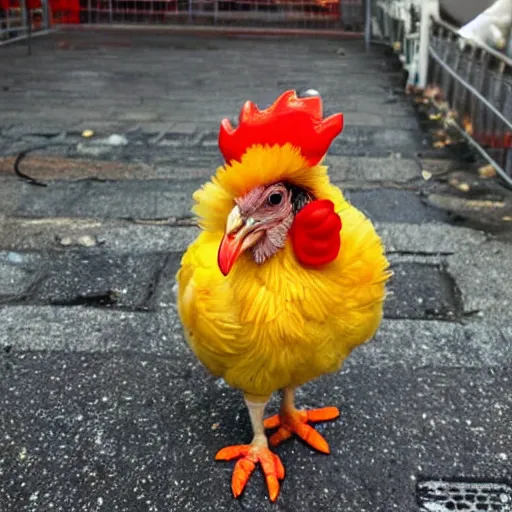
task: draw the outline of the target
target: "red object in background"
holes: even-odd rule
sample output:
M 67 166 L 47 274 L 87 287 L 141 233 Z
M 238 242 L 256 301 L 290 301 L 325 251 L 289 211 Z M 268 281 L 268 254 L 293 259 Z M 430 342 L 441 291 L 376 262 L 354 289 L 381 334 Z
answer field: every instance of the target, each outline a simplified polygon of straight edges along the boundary
M 25 0 L 25 4 L 27 9 L 32 10 L 37 9 L 41 9 L 41 1 L 39 0 Z
M 52 22 L 56 24 L 76 24 L 80 23 L 80 0 L 50 0 L 50 8 L 52 16 Z
M 80 0 L 50 0 L 49 3 L 51 18 L 51 24 L 76 24 L 80 23 Z M 0 0 L 0 9 L 5 11 L 10 10 L 17 10 L 21 9 L 20 0 Z M 30 11 L 40 11 L 42 9 L 41 0 L 25 0 L 26 6 Z M 33 18 L 33 23 L 36 24 L 37 20 Z M 38 14 L 33 12 L 32 14 Z M 40 20 L 40 15 L 38 19 Z
M 19 9 L 20 7 L 19 0 L 0 0 L 0 8 L 4 10 L 13 9 Z
M 0 0 L 0 8 L 4 10 L 15 9 L 21 9 L 20 0 Z M 32 10 L 37 9 L 41 9 L 41 0 L 26 0 L 26 5 L 27 9 Z

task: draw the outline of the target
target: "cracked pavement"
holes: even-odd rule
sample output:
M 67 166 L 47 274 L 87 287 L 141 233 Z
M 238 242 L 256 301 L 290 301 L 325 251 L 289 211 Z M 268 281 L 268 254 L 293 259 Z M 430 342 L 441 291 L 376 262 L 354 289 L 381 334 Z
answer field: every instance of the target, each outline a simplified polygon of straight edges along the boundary
M 444 508 L 427 508 L 429 480 L 503 485 L 503 497 L 492 510 L 512 511 L 508 495 L 512 481 L 512 325 L 511 246 L 507 222 L 486 222 L 486 211 L 467 216 L 449 206 L 433 208 L 429 193 L 453 203 L 444 173 L 448 168 L 476 180 L 474 170 L 445 151 L 433 151 L 408 98 L 403 94 L 398 66 L 378 48 L 366 53 L 360 42 L 295 39 L 230 39 L 98 31 L 91 33 L 58 33 L 36 40 L 32 58 L 21 44 L 1 48 L 0 113 L 0 511 L 78 511 L 339 511 L 347 512 L 455 510 L 451 497 Z M 192 192 L 221 164 L 215 140 L 220 118 L 236 116 L 243 101 L 250 98 L 263 107 L 286 88 L 311 88 L 321 91 L 327 111 L 344 111 L 346 127 L 327 157 L 333 181 L 343 188 L 348 198 L 371 217 L 384 241 L 395 273 L 382 327 L 373 341 L 355 350 L 340 372 L 304 386 L 297 395 L 301 406 L 337 405 L 342 418 L 318 427 L 331 444 L 331 456 L 321 456 L 294 439 L 277 449 L 288 472 L 277 504 L 269 504 L 261 473 L 255 472 L 241 501 L 232 500 L 229 487 L 232 464 L 214 463 L 213 456 L 221 446 L 250 440 L 250 422 L 240 395 L 206 373 L 184 344 L 171 289 L 182 252 L 197 234 L 190 213 Z M 491 179 L 477 185 L 501 201 L 500 219 L 505 217 L 511 196 Z M 33 148 L 20 162 L 20 170 L 47 186 L 35 186 L 14 176 L 13 165 L 17 152 Z M 421 174 L 426 168 L 434 177 L 426 183 Z M 80 133 L 92 129 L 96 136 L 86 140 Z

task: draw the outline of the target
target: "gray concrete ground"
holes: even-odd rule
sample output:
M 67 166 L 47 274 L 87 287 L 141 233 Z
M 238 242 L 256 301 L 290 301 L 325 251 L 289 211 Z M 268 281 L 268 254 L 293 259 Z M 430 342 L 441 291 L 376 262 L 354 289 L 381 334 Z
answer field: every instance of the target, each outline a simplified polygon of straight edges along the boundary
M 492 180 L 484 180 L 431 146 L 408 99 L 401 93 L 401 76 L 392 60 L 377 49 L 365 53 L 361 43 L 290 39 L 219 39 L 121 33 L 58 34 L 35 41 L 33 57 L 27 57 L 23 45 L 0 48 L 0 358 L 0 511 L 7 511 L 334 511 L 353 512 L 433 510 L 460 510 L 468 503 L 480 510 L 511 510 L 512 454 L 511 253 L 508 225 L 510 195 Z M 240 395 L 205 373 L 184 344 L 171 289 L 182 252 L 197 233 L 190 215 L 191 194 L 221 162 L 214 142 L 220 117 L 235 117 L 243 101 L 250 98 L 265 107 L 285 88 L 320 90 L 329 111 L 345 111 L 346 128 L 328 156 L 333 181 L 343 187 L 352 202 L 372 216 L 385 242 L 395 273 L 382 327 L 374 341 L 356 350 L 339 374 L 324 377 L 298 391 L 301 406 L 338 405 L 342 419 L 318 427 L 331 444 L 332 455 L 323 457 L 294 440 L 277 449 L 288 471 L 278 503 L 270 506 L 261 474 L 255 473 L 242 500 L 232 500 L 229 485 L 232 466 L 212 461 L 219 447 L 250 440 L 249 421 Z M 21 170 L 47 185 L 38 186 L 20 180 L 12 171 L 17 151 L 38 147 L 21 161 Z M 485 490 L 456 495 L 457 485 L 443 493 L 436 481 L 467 482 Z M 81 137 L 84 128 L 96 131 L 92 140 Z M 475 195 L 457 186 L 468 182 Z M 426 183 L 422 174 L 426 169 L 433 177 Z

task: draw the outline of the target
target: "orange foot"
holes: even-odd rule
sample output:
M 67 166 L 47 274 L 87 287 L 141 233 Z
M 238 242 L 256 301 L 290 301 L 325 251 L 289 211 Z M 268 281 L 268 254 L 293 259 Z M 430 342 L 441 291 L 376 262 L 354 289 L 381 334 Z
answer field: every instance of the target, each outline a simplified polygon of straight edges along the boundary
M 269 441 L 271 446 L 277 446 L 282 442 L 290 438 L 294 433 L 313 448 L 323 453 L 330 453 L 329 445 L 322 435 L 307 423 L 332 420 L 339 416 L 339 410 L 335 407 L 326 407 L 326 408 L 307 410 L 300 410 L 282 411 L 278 414 L 266 419 L 264 423 L 265 428 L 270 429 L 280 427 L 270 438 Z
M 254 445 L 238 445 L 222 448 L 216 455 L 215 460 L 231 460 L 240 457 L 235 465 L 232 476 L 232 491 L 236 499 L 242 493 L 248 481 L 258 462 L 260 463 L 265 477 L 269 493 L 270 500 L 274 502 L 277 498 L 280 488 L 279 480 L 283 479 L 285 475 L 285 471 L 281 461 L 278 456 L 270 451 L 267 447 Z

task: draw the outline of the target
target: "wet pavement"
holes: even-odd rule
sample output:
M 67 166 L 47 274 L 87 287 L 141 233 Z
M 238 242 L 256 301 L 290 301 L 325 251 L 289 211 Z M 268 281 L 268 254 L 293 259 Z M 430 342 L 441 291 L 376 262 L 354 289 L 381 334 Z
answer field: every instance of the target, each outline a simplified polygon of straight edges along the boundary
M 509 223 L 510 194 L 492 180 L 480 180 L 472 167 L 455 161 L 446 151 L 434 151 L 408 98 L 402 93 L 402 76 L 395 62 L 377 48 L 367 53 L 359 42 L 294 39 L 203 38 L 172 35 L 98 32 L 85 34 L 61 33 L 38 39 L 30 58 L 22 45 L 0 48 L 0 358 L 0 511 L 13 511 L 319 511 L 368 512 L 372 511 L 459 510 L 469 499 L 440 489 L 438 481 L 495 485 L 501 490 L 485 510 L 511 511 L 512 447 L 512 339 Z M 263 108 L 287 87 L 302 90 L 313 87 L 322 93 L 327 111 L 344 111 L 346 128 L 327 158 L 333 181 L 345 190 L 348 198 L 376 222 L 395 272 L 382 326 L 374 341 L 355 350 L 339 374 L 327 376 L 300 389 L 298 399 L 302 406 L 338 405 L 342 419 L 319 427 L 331 444 L 331 456 L 321 456 L 294 440 L 277 449 L 288 472 L 276 505 L 269 504 L 261 475 L 256 471 L 241 501 L 230 498 L 230 464 L 214 463 L 213 456 L 223 445 L 249 441 L 251 427 L 240 395 L 206 373 L 183 342 L 172 290 L 181 255 L 196 233 L 190 211 L 192 193 L 221 163 L 215 139 L 221 117 L 236 117 L 243 100 L 252 99 Z M 13 174 L 14 157 L 28 149 L 19 169 L 40 183 L 34 186 Z M 478 200 L 453 186 L 453 176 L 478 191 Z M 95 130 L 94 138 L 81 137 L 84 129 Z M 425 182 L 425 169 L 434 176 Z

